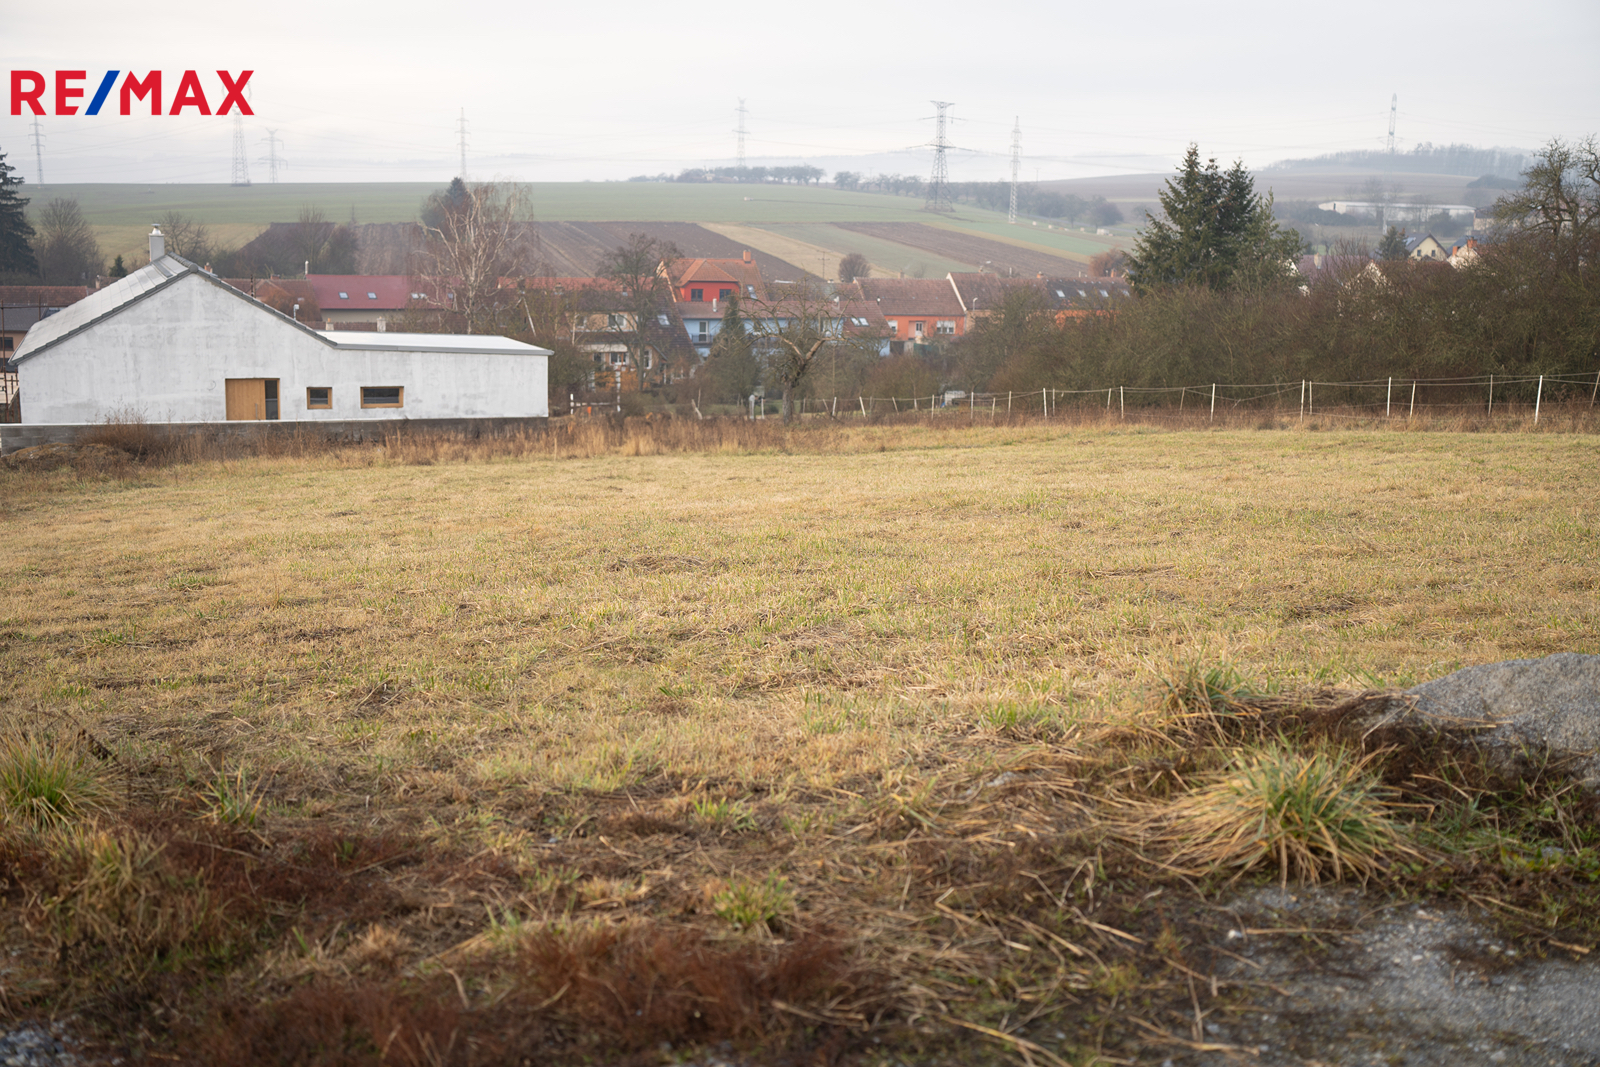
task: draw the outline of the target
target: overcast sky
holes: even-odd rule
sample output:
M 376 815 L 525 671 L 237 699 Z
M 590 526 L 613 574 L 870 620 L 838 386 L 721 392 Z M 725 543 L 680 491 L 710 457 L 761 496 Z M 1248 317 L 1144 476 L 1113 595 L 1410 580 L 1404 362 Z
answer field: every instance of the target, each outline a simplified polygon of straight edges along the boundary
M 86 69 L 88 100 L 106 69 L 166 72 L 168 105 L 183 69 L 199 69 L 218 98 L 216 69 L 254 69 L 245 128 L 253 181 L 266 181 L 267 129 L 281 138 L 282 181 L 443 181 L 459 172 L 458 116 L 466 109 L 469 177 L 596 181 L 734 161 L 738 98 L 746 98 L 749 161 L 779 163 L 812 159 L 832 170 L 859 156 L 858 170 L 927 174 L 934 99 L 951 101 L 951 174 L 959 180 L 1007 177 L 1013 120 L 1020 116 L 1025 180 L 1169 169 L 1187 146 L 1259 169 L 1274 160 L 1385 145 L 1391 93 L 1399 94 L 1397 137 L 1403 150 L 1423 141 L 1534 148 L 1552 138 L 1600 134 L 1600 4 L 1592 0 L 1530 0 L 1523 2 L 1359 0 L 1337 5 L 1177 0 L 1117 6 L 1019 0 L 997 3 L 760 3 L 711 8 L 620 0 L 595 3 L 333 3 L 289 7 L 188 2 L 39 4 L 0 0 L 0 49 L 10 70 Z M 42 117 L 44 182 L 227 182 L 231 177 L 232 119 L 121 117 L 113 101 L 98 116 Z M 8 73 L 0 147 L 30 184 L 37 179 L 31 115 L 11 117 Z

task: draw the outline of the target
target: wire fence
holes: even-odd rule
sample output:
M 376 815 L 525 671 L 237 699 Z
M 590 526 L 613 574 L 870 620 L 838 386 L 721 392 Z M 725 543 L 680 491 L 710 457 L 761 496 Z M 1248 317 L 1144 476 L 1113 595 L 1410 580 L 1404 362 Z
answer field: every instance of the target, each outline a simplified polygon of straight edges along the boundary
M 1353 381 L 1300 380 L 1268 383 L 1215 383 L 1180 386 L 1111 386 L 1089 389 L 1042 388 L 1030 391 L 976 392 L 949 390 L 918 396 L 805 397 L 794 400 L 796 413 L 803 417 L 880 419 L 891 416 L 1017 418 L 1081 417 L 1092 412 L 1105 417 L 1146 419 L 1178 417 L 1185 421 L 1234 421 L 1238 415 L 1268 414 L 1306 419 L 1395 420 L 1470 415 L 1528 418 L 1537 426 L 1548 405 L 1593 409 L 1600 398 L 1600 373 L 1589 378 L 1566 375 L 1474 376 L 1430 378 L 1390 377 Z M 751 396 L 746 405 L 748 418 L 768 418 L 782 413 L 777 400 Z

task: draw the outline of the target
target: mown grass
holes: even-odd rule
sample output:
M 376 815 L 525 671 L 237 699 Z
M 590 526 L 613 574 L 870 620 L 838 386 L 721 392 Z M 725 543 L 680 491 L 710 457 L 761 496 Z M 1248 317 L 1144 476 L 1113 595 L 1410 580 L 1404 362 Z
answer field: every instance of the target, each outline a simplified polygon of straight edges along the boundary
M 1370 890 L 1489 900 L 1539 938 L 1593 944 L 1596 812 L 1558 776 L 1502 782 L 1458 750 L 1362 741 L 1320 725 L 1343 691 L 1409 684 L 1471 663 L 1600 645 L 1594 447 L 1588 436 L 904 425 L 698 438 L 700 451 L 675 451 L 668 430 L 546 451 L 434 440 L 111 471 L 1 472 L 1 711 L 6 730 L 93 767 L 93 800 L 61 821 L 9 820 L 1 843 L 7 924 L 22 952 L 4 1010 L 14 1015 L 86 1009 L 108 1046 L 212 1062 L 352 1063 L 578 1061 L 735 1040 L 756 1055 L 803 1052 L 861 1062 L 1022 1055 L 1081 1063 L 1178 1047 L 1196 995 L 1184 975 L 1208 972 L 1209 901 L 1234 879 L 1365 878 Z M 1216 825 L 1219 811 L 1260 820 L 1258 779 L 1275 790 L 1279 840 L 1240 852 Z

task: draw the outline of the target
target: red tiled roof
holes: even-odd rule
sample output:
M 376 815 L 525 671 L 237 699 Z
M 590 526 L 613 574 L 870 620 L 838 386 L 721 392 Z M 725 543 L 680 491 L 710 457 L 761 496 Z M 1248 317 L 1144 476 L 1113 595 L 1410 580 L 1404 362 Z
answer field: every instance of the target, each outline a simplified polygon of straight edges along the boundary
M 758 298 L 763 296 L 765 286 L 758 267 L 754 262 L 731 258 L 687 258 L 674 261 L 668 269 L 675 289 L 703 283 L 707 285 L 731 283 L 739 288 L 742 297 L 748 297 L 752 286 Z
M 316 300 L 325 313 L 344 310 L 371 310 L 396 311 L 404 309 L 410 301 L 413 290 L 412 279 L 403 275 L 357 276 L 312 275 L 306 279 L 315 293 Z
M 52 286 L 8 285 L 0 287 L 0 303 L 7 306 L 50 307 L 64 307 L 88 296 L 89 289 L 85 286 Z
M 857 282 L 865 298 L 874 301 L 885 316 L 942 316 L 954 318 L 964 315 L 964 310 L 951 283 L 945 279 L 862 279 Z

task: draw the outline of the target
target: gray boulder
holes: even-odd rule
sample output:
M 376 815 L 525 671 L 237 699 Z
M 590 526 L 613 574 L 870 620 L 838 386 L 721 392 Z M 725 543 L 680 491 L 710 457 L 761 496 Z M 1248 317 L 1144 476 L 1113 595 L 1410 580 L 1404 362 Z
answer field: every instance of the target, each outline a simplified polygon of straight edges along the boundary
M 1562 653 L 1535 660 L 1513 660 L 1470 667 L 1411 688 L 1390 705 L 1384 724 L 1429 725 L 1480 744 L 1505 770 L 1520 770 L 1549 756 L 1590 789 L 1600 788 L 1600 655 Z

